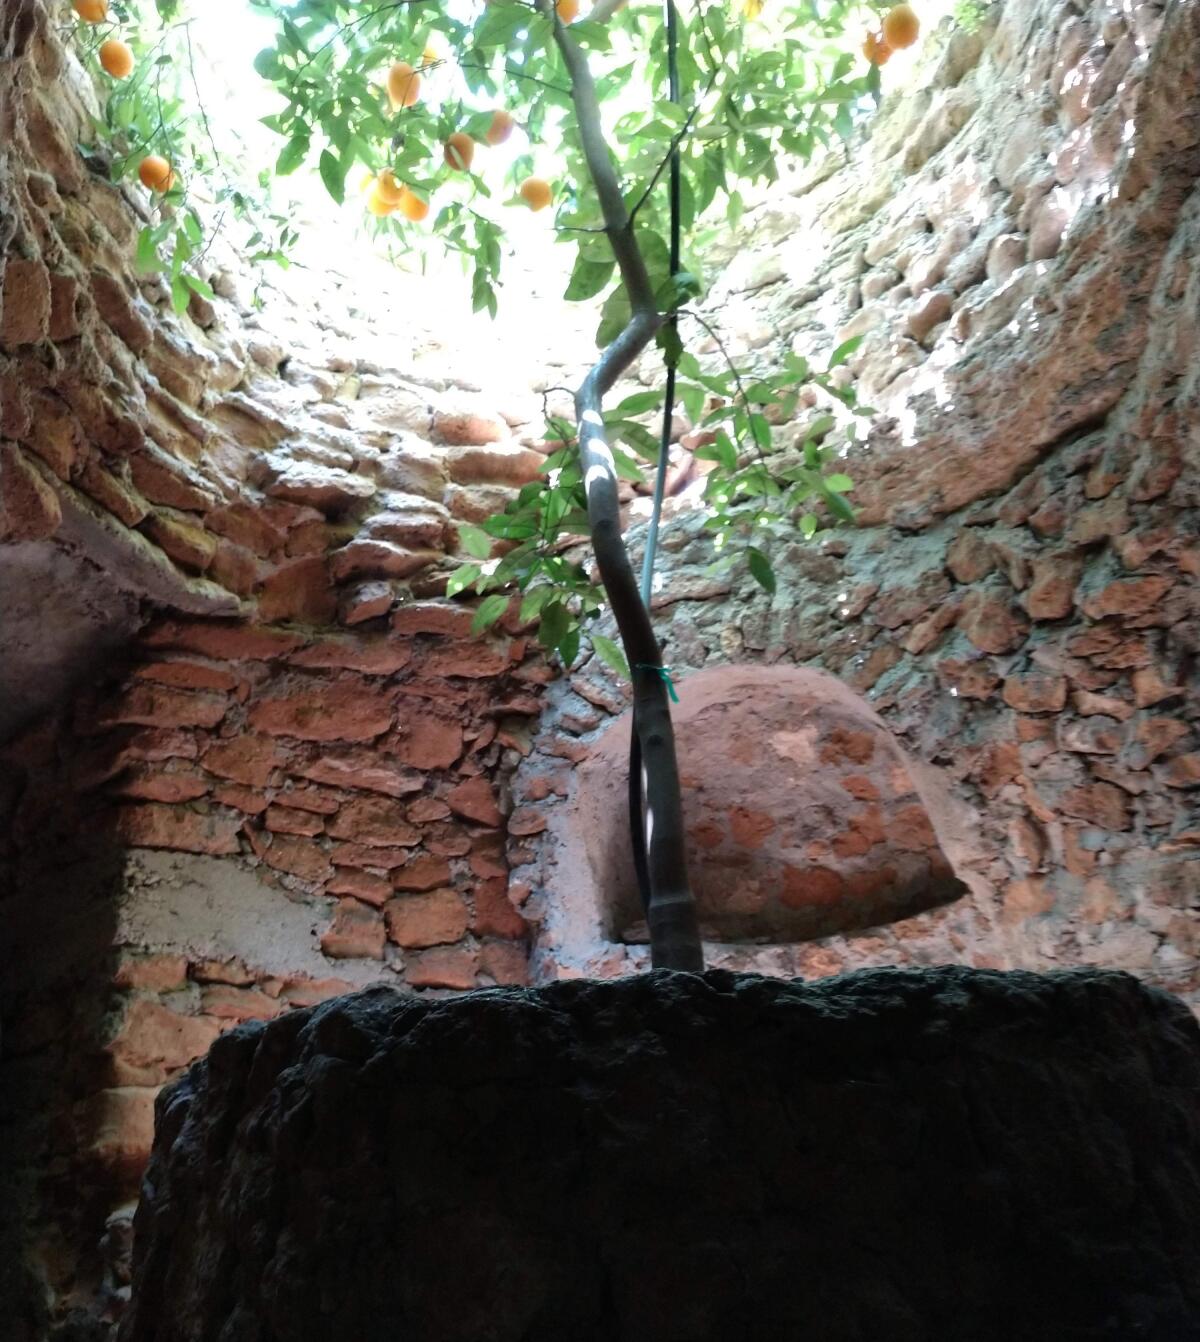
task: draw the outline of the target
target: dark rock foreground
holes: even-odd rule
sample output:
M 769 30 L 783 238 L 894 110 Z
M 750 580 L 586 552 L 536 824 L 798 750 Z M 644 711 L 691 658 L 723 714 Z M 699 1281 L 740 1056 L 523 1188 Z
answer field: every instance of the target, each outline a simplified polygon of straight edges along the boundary
M 715 972 L 491 991 L 435 1002 L 375 989 L 228 1034 L 159 1100 L 157 1137 L 136 1226 L 134 1299 L 121 1330 L 122 1342 L 674 1342 L 757 1338 L 777 1342 L 1061 1342 L 1200 1339 L 1200 1027 L 1182 1004 L 1120 973 L 1085 970 L 1046 975 L 941 968 L 867 971 L 810 984 Z

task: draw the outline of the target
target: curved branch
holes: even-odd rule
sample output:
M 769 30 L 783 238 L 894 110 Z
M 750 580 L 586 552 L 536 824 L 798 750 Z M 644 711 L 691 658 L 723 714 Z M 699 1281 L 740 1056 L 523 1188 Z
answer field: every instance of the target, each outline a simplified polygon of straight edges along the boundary
M 581 458 L 594 554 L 630 665 L 634 689 L 633 730 L 637 733 L 643 778 L 645 855 L 651 893 L 647 913 L 654 966 L 699 971 L 704 968 L 694 901 L 688 880 L 679 777 L 667 690 L 661 672 L 661 652 L 623 540 L 614 460 L 606 438 L 602 412 L 603 397 L 656 334 L 662 320 L 602 128 L 599 104 L 587 59 L 547 0 L 538 0 L 540 8 L 553 19 L 555 39 L 569 76 L 585 162 L 599 199 L 605 228 L 632 309 L 629 322 L 588 373 L 575 396 Z

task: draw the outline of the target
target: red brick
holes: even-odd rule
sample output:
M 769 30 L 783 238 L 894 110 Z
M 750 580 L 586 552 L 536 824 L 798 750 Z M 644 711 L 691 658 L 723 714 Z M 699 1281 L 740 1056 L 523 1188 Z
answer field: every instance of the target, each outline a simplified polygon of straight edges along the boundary
M 988 662 L 959 659 L 945 659 L 937 664 L 936 671 L 941 683 L 959 697 L 971 699 L 986 699 L 990 697 L 999 683 L 999 677 Z
M 279 804 L 324 815 L 334 815 L 348 799 L 345 794 L 337 790 L 314 785 L 286 789 L 278 793 L 275 799 Z
M 107 1047 L 111 1062 L 113 1079 L 119 1085 L 159 1085 L 207 1051 L 220 1032 L 219 1024 L 209 1019 L 181 1015 L 156 1002 L 139 998 L 131 1004 L 117 1036 Z
M 451 813 L 450 809 L 442 799 L 431 797 L 422 797 L 413 802 L 408 806 L 406 814 L 409 820 L 417 824 L 446 819 Z
M 97 716 L 96 725 L 100 727 L 128 724 L 162 727 L 199 727 L 209 729 L 220 723 L 230 706 L 226 696 L 207 692 L 194 692 L 148 681 L 137 681 L 118 699 L 105 706 Z
M 923 851 L 937 846 L 937 838 L 929 817 L 923 806 L 916 804 L 911 804 L 894 811 L 887 822 L 886 837 L 891 844 L 907 851 Z
M 257 598 L 258 613 L 261 619 L 269 623 L 284 621 L 324 624 L 333 620 L 338 603 L 330 580 L 326 559 L 321 554 L 297 559 L 281 566 L 263 580 Z
M 212 958 L 201 959 L 191 964 L 189 972 L 191 979 L 202 984 L 213 983 L 244 987 L 255 983 L 256 976 L 239 956 L 229 956 L 222 959 Z
M 1148 575 L 1143 577 L 1115 579 L 1085 598 L 1081 604 L 1083 612 L 1093 619 L 1101 619 L 1108 616 L 1140 614 L 1155 609 L 1173 583 L 1172 579 L 1164 575 Z
M 352 626 L 383 616 L 390 610 L 395 598 L 391 585 L 385 581 L 372 581 L 359 584 L 351 590 L 341 593 L 338 602 L 338 618 L 341 623 Z
M 247 733 L 226 740 L 214 742 L 206 749 L 202 758 L 203 767 L 210 773 L 253 787 L 262 787 L 270 782 L 275 772 L 285 761 L 286 757 L 275 742 L 268 737 Z
M 139 530 L 156 544 L 175 562 L 186 569 L 202 573 L 209 568 L 214 559 L 218 543 L 193 516 L 156 505 L 139 525 Z
M 447 862 L 428 854 L 421 854 L 413 857 L 401 868 L 392 872 L 392 883 L 395 890 L 408 891 L 423 891 L 444 884 L 450 880 L 450 870 Z
M 303 635 L 231 622 L 167 620 L 151 628 L 142 638 L 151 647 L 169 647 L 195 652 L 221 660 L 267 660 L 282 656 L 302 646 L 306 640 Z
M 348 867 L 360 869 L 390 870 L 404 865 L 411 855 L 407 849 L 399 847 L 383 847 L 352 843 L 335 843 L 330 850 L 331 859 L 337 867 Z
M 440 551 L 427 549 L 412 549 L 381 540 L 360 539 L 352 541 L 331 553 L 329 561 L 331 577 L 339 584 L 355 578 L 406 578 L 442 560 L 443 556 Z
M 297 1007 L 314 1006 L 335 997 L 355 991 L 355 985 L 336 978 L 310 979 L 305 977 L 297 977 L 288 980 L 282 990 L 282 997 L 290 1006 Z
M 1074 608 L 1075 592 L 1083 569 L 1084 559 L 1076 551 L 1039 556 L 1033 563 L 1031 584 L 1024 594 L 1024 605 L 1030 616 L 1037 620 L 1061 619 L 1070 614 Z
M 873 801 L 878 800 L 880 795 L 878 787 L 871 779 L 863 775 L 849 775 L 840 780 L 841 787 L 856 799 L 864 801 Z
M 1029 918 L 1050 912 L 1055 904 L 1053 894 L 1047 882 L 1039 877 L 1012 882 L 1006 889 L 1003 896 L 1001 914 L 1003 921 L 1010 924 L 1019 923 Z
M 201 992 L 201 1005 L 204 1012 L 212 1017 L 240 1022 L 255 1019 L 270 1019 L 278 1015 L 284 1009 L 282 1004 L 262 992 L 252 989 L 221 984 L 205 986 Z
M 397 633 L 408 635 L 425 634 L 462 638 L 469 635 L 473 616 L 473 610 L 447 603 L 437 602 L 411 602 L 400 606 L 392 614 L 391 622 L 393 630 Z
M 1163 782 L 1169 787 L 1182 789 L 1200 787 L 1200 753 L 1188 753 L 1166 761 L 1162 774 Z
M 126 798 L 171 803 L 194 800 L 208 793 L 211 780 L 197 769 L 181 766 L 173 769 L 144 764 L 135 766 L 123 773 L 111 790 L 114 795 Z
M 261 851 L 261 859 L 273 869 L 295 876 L 312 883 L 322 882 L 332 876 L 332 868 L 327 854 L 310 839 L 278 835 L 273 835 L 270 844 Z
M 545 815 L 539 808 L 531 806 L 524 806 L 514 810 L 508 819 L 508 832 L 512 835 L 518 837 L 528 837 L 544 831 L 547 826 L 547 819 Z
M 376 752 L 365 750 L 340 751 L 337 755 L 324 753 L 315 759 L 292 765 L 292 773 L 317 782 L 399 797 L 422 791 L 425 785 L 424 776 L 416 771 L 398 768 L 380 760 Z
M 1158 757 L 1188 734 L 1190 728 L 1186 722 L 1177 717 L 1145 717 L 1133 724 L 1132 738 L 1122 756 L 1121 763 L 1133 769 L 1145 769 Z
M 976 528 L 965 527 L 957 535 L 947 551 L 946 566 L 956 581 L 961 584 L 971 584 L 979 581 L 994 570 L 997 561 L 993 550 Z
M 334 837 L 370 846 L 414 846 L 420 842 L 420 831 L 407 822 L 403 803 L 386 797 L 360 797 L 347 802 L 329 824 L 328 832 Z
M 490 941 L 484 943 L 480 951 L 479 971 L 492 978 L 497 985 L 508 986 L 526 986 L 529 982 L 528 950 L 523 944 L 507 941 Z
M 969 593 L 963 605 L 959 626 L 973 645 L 981 651 L 994 654 L 1011 651 L 1023 642 L 1028 632 L 1028 623 L 1025 617 L 1009 600 L 981 591 Z
M 425 846 L 429 852 L 442 856 L 465 856 L 471 851 L 472 845 L 471 837 L 463 827 L 454 821 L 443 823 L 435 823 L 426 827 L 423 832 Z
M 420 663 L 420 672 L 427 677 L 455 677 L 481 679 L 499 676 L 511 665 L 507 643 L 477 641 L 473 642 L 453 643 L 431 647 L 423 653 Z
M 460 783 L 447 794 L 445 800 L 454 813 L 482 824 L 497 827 L 502 824 L 503 818 L 495 804 L 492 786 L 487 777 L 479 776 Z
M 1167 683 L 1160 674 L 1157 668 L 1150 666 L 1144 666 L 1134 671 L 1131 678 L 1136 704 L 1139 708 L 1149 707 L 1183 693 L 1182 687 Z
M 242 503 L 234 503 L 214 510 L 207 515 L 206 522 L 212 530 L 263 557 L 282 551 L 285 541 L 285 532 L 270 521 L 264 514 L 261 508 Z
M 320 940 L 321 950 L 328 957 L 337 959 L 364 958 L 382 960 L 386 938 L 384 922 L 380 913 L 352 899 L 342 899 L 336 906 L 331 924 Z
M 217 664 L 183 659 L 174 659 L 147 663 L 137 668 L 134 673 L 140 679 L 155 681 L 167 685 L 186 689 L 226 691 L 234 689 L 238 683 L 238 678 L 225 667 Z
M 1080 819 L 1103 829 L 1118 831 L 1128 829 L 1130 824 L 1127 798 L 1121 790 L 1110 783 L 1101 782 L 1069 789 L 1062 795 L 1061 808 L 1065 814 Z
M 264 794 L 245 787 L 229 784 L 220 784 L 213 788 L 213 799 L 223 805 L 229 806 L 250 815 L 256 815 L 264 812 L 269 804 L 269 798 Z
M 348 636 L 344 638 L 327 638 L 300 651 L 288 659 L 291 664 L 310 668 L 354 670 L 367 675 L 389 676 L 409 665 L 412 659 L 412 650 L 408 645 L 393 639 Z
M 266 829 L 276 833 L 304 836 L 313 836 L 321 833 L 324 828 L 324 821 L 320 815 L 309 811 L 276 804 L 272 804 L 267 810 L 264 821 Z
M 479 965 L 479 955 L 475 952 L 460 947 L 428 949 L 406 958 L 405 977 L 409 986 L 415 988 L 441 988 L 461 990 L 468 990 L 474 987 Z
M 271 735 L 316 741 L 369 741 L 388 730 L 393 722 L 395 710 L 392 694 L 361 680 L 340 680 L 328 685 L 259 701 L 251 706 L 248 717 L 251 725 Z
M 363 870 L 336 868 L 334 878 L 326 884 L 327 894 L 350 896 L 365 903 L 378 907 L 384 906 L 392 897 L 393 893 L 390 881 L 385 877 Z
M 123 1183 L 134 1187 L 143 1173 L 150 1154 L 154 1131 L 154 1106 L 157 1090 L 151 1086 L 134 1085 L 105 1089 L 90 1097 L 82 1109 L 80 1154 L 88 1162 L 96 1162 L 108 1172 L 108 1179 L 120 1187 Z
M 113 982 L 116 987 L 128 989 L 138 989 L 156 992 L 168 992 L 184 987 L 187 981 L 187 960 L 183 955 L 150 954 L 132 956 L 121 960 L 114 974 Z
M 390 752 L 405 764 L 424 770 L 447 768 L 460 757 L 463 746 L 463 729 L 458 721 L 427 713 L 423 716 L 406 718 L 400 722 L 396 736 L 390 746 Z
M 385 909 L 388 938 L 404 948 L 418 948 L 456 942 L 467 932 L 469 920 L 466 904 L 457 892 L 448 888 L 438 888 L 425 893 L 409 894 L 390 900 Z
M 131 847 L 147 847 L 214 855 L 231 855 L 240 851 L 237 835 L 242 823 L 242 817 L 236 813 L 220 810 L 202 811 L 150 802 L 143 804 L 126 804 L 117 809 L 116 832 L 123 843 Z
M 1065 708 L 1068 685 L 1065 677 L 1035 671 L 1030 673 L 1010 676 L 1004 682 L 1002 694 L 1005 703 L 1022 713 L 1044 713 L 1057 712 Z
M 474 890 L 475 913 L 471 923 L 471 929 L 477 936 L 493 936 L 511 939 L 523 938 L 529 930 L 526 922 L 507 897 L 507 876 L 478 881 Z
M 262 563 L 252 552 L 227 540 L 219 540 L 216 546 L 208 573 L 208 577 L 241 597 L 249 597 L 259 582 Z
M 508 436 L 508 427 L 498 416 L 467 411 L 457 413 L 440 411 L 435 413 L 433 423 L 434 432 L 444 444 L 457 447 L 481 447 L 500 441 Z M 492 479 L 489 475 L 467 477 L 469 482 Z M 545 459 L 539 454 L 520 449 L 535 458 L 544 466 Z M 451 476 L 457 481 L 459 476 Z M 508 477 L 501 476 L 502 481 Z

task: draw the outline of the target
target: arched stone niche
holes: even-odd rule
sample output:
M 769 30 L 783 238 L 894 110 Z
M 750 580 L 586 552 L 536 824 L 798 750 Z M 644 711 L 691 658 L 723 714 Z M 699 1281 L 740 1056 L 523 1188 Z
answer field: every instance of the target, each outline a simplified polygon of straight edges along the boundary
M 955 870 L 970 858 L 969 825 L 938 773 L 909 759 L 883 721 L 848 686 L 822 671 L 794 667 L 722 666 L 688 675 L 674 717 L 683 786 L 690 871 L 705 940 L 718 943 L 763 944 L 792 943 L 880 926 L 942 906 L 968 892 Z M 555 958 L 572 960 L 595 935 L 609 943 L 639 943 L 646 935 L 629 848 L 625 794 L 631 713 L 625 712 L 601 733 L 578 769 L 571 796 L 556 811 L 547 856 L 555 870 L 550 885 Z

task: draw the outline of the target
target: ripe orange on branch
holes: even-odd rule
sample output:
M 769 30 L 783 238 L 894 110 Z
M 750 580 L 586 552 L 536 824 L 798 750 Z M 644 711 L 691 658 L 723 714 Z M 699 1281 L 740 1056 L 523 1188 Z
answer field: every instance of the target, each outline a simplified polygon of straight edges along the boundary
M 496 146 L 503 143 L 510 137 L 515 125 L 514 119 L 505 109 L 497 109 L 493 114 L 492 119 L 484 138 L 489 145 Z
M 397 207 L 399 212 L 406 218 L 414 222 L 419 222 L 426 218 L 430 211 L 430 204 L 427 200 L 417 195 L 406 187 L 401 187 L 401 195 Z
M 92 24 L 97 24 L 102 22 L 107 18 L 108 8 L 107 0 L 73 0 L 72 8 L 82 21 Z
M 563 24 L 570 24 L 578 17 L 580 10 L 579 0 L 557 0 L 556 7 L 557 14 Z
M 403 194 L 406 189 L 403 184 L 396 181 L 394 175 L 390 169 L 383 169 L 374 181 L 373 188 L 381 201 L 391 206 L 399 205 Z
M 552 191 L 550 185 L 543 179 L 536 177 L 531 177 L 522 182 L 519 188 L 519 194 L 531 210 L 536 212 L 548 206 L 552 199 Z
M 882 19 L 882 40 L 893 50 L 905 49 L 913 45 L 917 40 L 920 29 L 920 21 L 915 11 L 910 5 L 903 3 L 892 8 Z
M 882 38 L 878 33 L 869 33 L 862 46 L 863 54 L 870 63 L 877 66 L 884 66 L 892 54 L 892 49 Z
M 115 79 L 123 79 L 131 73 L 134 65 L 134 57 L 131 48 L 122 41 L 115 39 L 108 39 L 99 47 L 98 54 L 100 63 L 105 72 Z
M 152 191 L 166 193 L 175 184 L 175 174 L 167 160 L 159 155 L 149 155 L 140 162 L 138 169 L 138 176 L 143 185 Z
M 464 171 L 469 171 L 473 160 L 475 144 L 470 135 L 462 131 L 455 131 L 447 139 L 444 146 L 444 160 L 452 168 Z
M 420 99 L 421 77 L 408 62 L 398 61 L 392 65 L 389 71 L 387 82 L 389 98 L 394 108 L 411 107 Z

